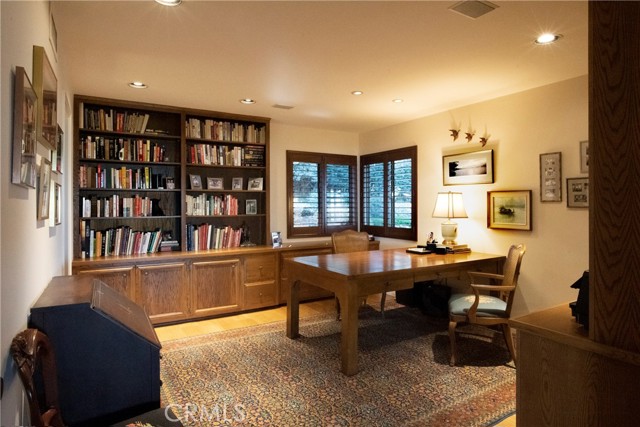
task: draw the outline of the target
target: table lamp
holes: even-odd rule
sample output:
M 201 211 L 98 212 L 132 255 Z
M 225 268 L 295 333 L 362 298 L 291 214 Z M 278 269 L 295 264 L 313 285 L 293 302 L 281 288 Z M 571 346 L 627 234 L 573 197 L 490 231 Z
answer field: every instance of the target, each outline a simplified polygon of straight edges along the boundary
M 457 228 L 458 224 L 450 220 L 453 218 L 467 218 L 468 216 L 465 210 L 463 202 L 462 193 L 456 192 L 439 192 L 437 198 L 432 217 L 437 218 L 447 218 L 447 221 L 443 222 L 441 226 L 441 231 L 443 238 L 442 244 L 447 245 L 452 245 L 456 244 L 455 240 L 457 236 Z

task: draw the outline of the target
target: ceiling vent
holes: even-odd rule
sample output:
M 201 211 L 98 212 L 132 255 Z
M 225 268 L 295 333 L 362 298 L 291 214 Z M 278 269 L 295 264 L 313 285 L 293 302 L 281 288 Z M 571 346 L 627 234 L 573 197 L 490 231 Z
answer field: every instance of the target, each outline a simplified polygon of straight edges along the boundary
M 473 19 L 475 19 L 488 13 L 499 7 L 494 4 L 487 1 L 468 0 L 470 1 L 462 1 L 457 3 L 449 8 L 449 9 Z
M 279 104 L 275 104 L 271 106 L 274 108 L 275 108 L 287 110 L 293 109 L 295 107 L 291 106 L 283 105 Z

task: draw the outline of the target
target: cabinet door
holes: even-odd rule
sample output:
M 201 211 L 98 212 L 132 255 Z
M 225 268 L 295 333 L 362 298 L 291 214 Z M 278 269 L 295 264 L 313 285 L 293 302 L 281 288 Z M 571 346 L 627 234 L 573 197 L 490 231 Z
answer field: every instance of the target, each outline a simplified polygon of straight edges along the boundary
M 143 307 L 153 324 L 187 319 L 188 307 L 188 284 L 185 264 L 182 262 L 143 266 L 138 266 L 138 286 L 136 302 Z
M 244 309 L 252 309 L 276 305 L 278 302 L 278 297 L 276 277 L 277 254 L 257 254 L 255 255 L 247 255 L 244 259 Z
M 94 276 L 121 294 L 134 301 L 135 301 L 133 266 L 126 267 L 105 268 L 95 269 L 81 270 L 74 272 L 77 274 L 88 274 Z
M 242 308 L 241 301 L 240 260 L 235 258 L 218 260 L 195 262 L 191 265 L 191 282 L 192 314 L 196 317 L 202 317 L 238 311 Z

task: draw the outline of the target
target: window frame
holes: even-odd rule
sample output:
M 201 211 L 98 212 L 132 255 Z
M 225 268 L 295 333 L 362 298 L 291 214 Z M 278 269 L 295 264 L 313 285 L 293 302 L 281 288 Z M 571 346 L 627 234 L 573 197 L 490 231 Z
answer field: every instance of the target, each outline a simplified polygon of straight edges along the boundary
M 358 212 L 357 176 L 358 170 L 357 163 L 359 158 L 354 155 L 335 154 L 286 150 L 287 207 L 287 238 L 296 238 L 323 237 L 329 236 L 334 232 L 350 229 L 357 230 Z M 318 219 L 319 223 L 317 227 L 294 227 L 293 202 L 293 162 L 303 162 L 316 163 L 320 166 L 318 171 L 319 193 Z M 327 177 L 326 173 L 328 164 L 349 166 L 350 171 L 349 224 L 340 226 L 327 226 L 326 195 Z
M 368 154 L 360 156 L 360 173 L 359 177 L 360 183 L 360 227 L 362 231 L 366 231 L 370 234 L 380 237 L 417 241 L 417 207 L 418 203 L 417 194 L 417 146 L 411 146 L 387 151 Z M 387 187 L 389 180 L 389 163 L 395 161 L 404 159 L 411 159 L 411 228 L 405 228 L 391 227 L 388 222 L 389 202 L 389 191 Z M 377 163 L 382 163 L 384 171 L 383 176 L 385 191 L 383 214 L 383 226 L 373 226 L 365 224 L 365 206 L 370 205 L 365 200 L 366 195 L 364 178 L 365 170 L 368 166 Z

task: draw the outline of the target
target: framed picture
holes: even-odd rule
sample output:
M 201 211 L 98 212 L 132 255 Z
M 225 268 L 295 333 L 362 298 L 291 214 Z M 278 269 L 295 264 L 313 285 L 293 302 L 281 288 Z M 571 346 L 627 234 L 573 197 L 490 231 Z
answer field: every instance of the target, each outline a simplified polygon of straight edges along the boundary
M 493 150 L 484 150 L 475 152 L 462 154 L 443 156 L 443 181 L 444 185 L 474 184 L 494 183 L 493 162 Z
M 281 234 L 279 231 L 275 231 L 271 233 L 272 239 L 272 245 L 275 249 L 276 248 L 282 247 L 282 243 Z
M 562 178 L 561 161 L 562 157 L 560 152 L 540 154 L 540 198 L 541 202 L 562 202 Z
M 37 176 L 36 169 L 36 128 L 37 106 L 37 96 L 26 73 L 24 67 L 16 67 L 14 94 L 14 113 L 12 159 L 12 183 L 29 188 L 35 188 Z
M 61 185 L 57 183 L 54 183 L 52 202 L 53 216 L 52 225 L 60 225 L 62 221 L 61 220 L 61 205 L 62 201 L 61 192 Z
M 219 177 L 207 177 L 207 189 L 220 190 L 224 189 L 223 188 L 223 178 Z
M 255 199 L 248 199 L 250 200 L 246 200 L 246 214 L 250 215 L 254 215 L 257 214 L 257 200 Z
M 243 188 L 243 178 L 241 177 L 234 177 L 232 180 L 232 190 L 242 190 Z
M 263 190 L 263 179 L 264 178 L 260 177 L 259 178 L 255 178 L 249 179 L 247 189 L 250 190 L 255 191 L 259 191 Z
M 487 227 L 495 229 L 528 230 L 532 230 L 531 217 L 531 190 L 514 190 L 512 191 L 491 191 L 487 192 Z
M 33 87 L 37 97 L 36 134 L 37 140 L 46 148 L 50 150 L 55 149 L 57 138 L 58 123 L 57 116 L 57 80 L 50 62 L 43 47 L 33 45 Z
M 589 178 L 579 177 L 581 178 L 567 178 L 567 206 L 574 208 L 585 208 L 589 207 Z
M 43 157 L 41 161 L 39 180 L 37 211 L 37 220 L 49 219 L 50 201 L 51 169 L 51 164 L 50 160 Z
M 190 185 L 191 189 L 201 190 L 202 188 L 202 183 L 200 175 L 190 174 L 189 173 L 190 181 Z
M 580 172 L 583 173 L 588 173 L 589 171 L 589 141 L 580 141 Z

